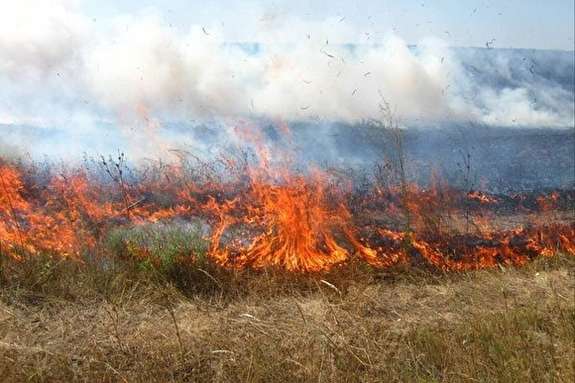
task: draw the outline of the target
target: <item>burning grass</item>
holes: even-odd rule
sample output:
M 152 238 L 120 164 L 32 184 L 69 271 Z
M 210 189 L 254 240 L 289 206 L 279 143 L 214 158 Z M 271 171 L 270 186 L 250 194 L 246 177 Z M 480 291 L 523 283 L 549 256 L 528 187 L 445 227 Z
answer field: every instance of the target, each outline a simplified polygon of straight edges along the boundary
M 287 168 L 273 169 L 266 160 L 256 166 L 227 159 L 221 162 L 225 167 L 224 175 L 212 167 L 185 169 L 182 164 L 166 166 L 149 176 L 147 169 L 137 174 L 128 170 L 121 155 L 116 162 L 103 160 L 100 164 L 105 174 L 90 173 L 85 169 L 68 170 L 57 175 L 40 175 L 36 170 L 4 162 L 0 167 L 1 194 L 0 199 L 0 250 L 4 256 L 17 260 L 43 253 L 80 261 L 85 254 L 114 257 L 118 254 L 101 246 L 107 238 L 125 229 L 151 234 L 162 230 L 145 230 L 153 225 L 174 226 L 173 232 L 196 221 L 201 233 L 189 237 L 189 246 L 183 244 L 186 233 L 180 232 L 180 240 L 165 239 L 183 246 L 167 250 L 171 261 L 193 262 L 205 256 L 223 268 L 276 268 L 296 272 L 328 271 L 357 258 L 377 269 L 420 261 L 441 270 L 464 270 L 494 267 L 499 264 L 520 266 L 537 256 L 551 256 L 558 251 L 574 254 L 575 250 L 575 228 L 571 222 L 562 219 L 566 214 L 560 206 L 572 204 L 573 194 L 565 191 L 539 195 L 534 207 L 524 206 L 525 196 L 518 196 L 513 209 L 529 219 L 514 227 L 501 229 L 493 225 L 501 199 L 484 193 L 460 191 L 438 183 L 424 189 L 414 185 L 402 183 L 400 187 L 376 183 L 358 190 L 352 180 L 322 169 L 297 175 Z M 149 263 L 162 263 L 142 241 L 120 239 L 127 251 L 120 252 Z M 543 214 L 552 218 L 543 223 L 537 222 Z
M 182 156 L 180 163 L 154 163 L 142 169 L 129 168 L 123 156 L 87 162 L 82 168 L 57 170 L 0 160 L 0 374 L 8 381 L 363 381 L 569 381 L 573 380 L 575 226 L 570 215 L 575 196 L 571 190 L 503 195 L 446 186 L 437 176 L 427 188 L 408 182 L 404 172 L 381 178 L 381 167 L 363 183 L 351 173 L 333 169 L 294 170 L 287 160 L 277 167 L 262 149 L 256 162 L 237 155 L 208 163 Z

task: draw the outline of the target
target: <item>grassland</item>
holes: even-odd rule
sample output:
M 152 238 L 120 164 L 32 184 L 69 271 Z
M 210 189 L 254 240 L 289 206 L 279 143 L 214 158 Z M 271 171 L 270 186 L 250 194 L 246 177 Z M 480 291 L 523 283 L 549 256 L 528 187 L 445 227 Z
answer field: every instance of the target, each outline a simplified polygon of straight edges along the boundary
M 12 382 L 410 382 L 575 382 L 575 257 L 560 254 L 552 258 L 539 258 L 522 269 L 502 268 L 466 273 L 444 273 L 421 266 L 379 270 L 353 263 L 321 275 L 296 275 L 278 271 L 232 271 L 220 269 L 203 258 L 189 263 L 184 254 L 204 252 L 204 242 L 190 240 L 190 231 L 149 233 L 144 230 L 137 233 L 115 232 L 104 247 L 115 254 L 114 258 L 95 253 L 78 262 L 45 255 L 24 258 L 21 262 L 2 261 L 0 300 L 0 381 Z M 149 249 L 144 260 L 131 252 L 134 240 Z

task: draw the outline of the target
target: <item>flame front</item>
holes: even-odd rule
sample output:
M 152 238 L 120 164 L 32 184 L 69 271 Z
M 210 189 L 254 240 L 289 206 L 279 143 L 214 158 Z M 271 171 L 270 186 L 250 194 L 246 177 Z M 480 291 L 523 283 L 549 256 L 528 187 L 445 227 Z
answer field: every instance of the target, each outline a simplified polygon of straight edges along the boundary
M 199 217 L 210 224 L 208 256 L 224 268 L 276 268 L 294 272 L 310 272 L 325 271 L 355 258 L 376 267 L 422 262 L 442 270 L 465 270 L 494 267 L 499 264 L 520 266 L 538 256 L 551 256 L 561 251 L 575 256 L 575 224 L 558 219 L 541 224 L 499 229 L 484 208 L 501 203 L 498 199 L 483 193 L 461 193 L 451 188 L 422 190 L 413 184 L 403 190 L 375 187 L 360 198 L 355 195 L 349 183 L 337 183 L 329 173 L 317 170 L 297 175 L 285 169 L 270 171 L 268 159 L 263 166 L 245 168 L 237 178 L 230 177 L 225 181 L 214 176 L 200 182 L 187 182 L 179 166 L 162 168 L 163 174 L 130 184 L 118 183 L 108 184 L 91 179 L 81 171 L 55 176 L 43 185 L 34 184 L 19 166 L 0 164 L 0 253 L 19 260 L 23 255 L 50 252 L 65 257 L 78 258 L 83 251 L 92 251 L 111 228 L 181 218 Z M 542 214 L 559 214 L 556 206 L 561 198 L 558 193 L 537 197 L 534 207 Z M 171 203 L 160 204 L 145 196 L 160 195 Z M 468 211 L 470 202 L 477 205 L 471 215 Z M 225 165 L 234 168 L 236 163 L 228 159 Z

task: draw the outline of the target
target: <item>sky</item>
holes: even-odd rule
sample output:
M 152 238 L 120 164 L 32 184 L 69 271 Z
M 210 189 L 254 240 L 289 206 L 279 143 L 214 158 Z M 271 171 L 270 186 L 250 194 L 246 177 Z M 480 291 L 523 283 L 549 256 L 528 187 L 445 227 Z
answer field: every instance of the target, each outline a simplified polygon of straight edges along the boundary
M 268 1 L 223 0 L 217 1 L 194 0 L 80 0 L 80 7 L 97 22 L 122 14 L 135 14 L 143 12 L 159 12 L 173 28 L 185 30 L 193 23 L 221 29 L 225 40 L 232 41 L 255 41 L 263 30 L 298 20 L 310 21 L 336 18 L 353 31 L 362 30 L 374 39 L 390 31 L 397 33 L 409 43 L 415 43 L 430 35 L 440 37 L 452 46 L 473 46 L 484 47 L 486 42 L 494 40 L 492 46 L 503 48 L 528 48 L 574 50 L 574 0 L 494 0 L 490 1 L 450 0 L 427 1 L 423 0 L 367 0 L 361 1 L 339 0 L 304 0 Z M 350 35 L 343 38 L 355 43 L 358 36 Z M 305 36 L 291 36 L 295 39 Z

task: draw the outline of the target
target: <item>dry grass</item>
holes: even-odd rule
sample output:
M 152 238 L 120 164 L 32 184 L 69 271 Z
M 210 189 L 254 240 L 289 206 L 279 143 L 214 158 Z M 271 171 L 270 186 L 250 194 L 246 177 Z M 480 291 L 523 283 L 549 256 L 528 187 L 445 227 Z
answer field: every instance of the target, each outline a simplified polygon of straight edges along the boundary
M 0 292 L 0 375 L 3 382 L 66 382 L 70 381 L 151 382 L 375 382 L 397 381 L 436 382 L 575 382 L 574 362 L 575 320 L 575 259 L 571 256 L 559 256 L 551 259 L 540 259 L 523 269 L 503 269 L 457 274 L 441 274 L 419 269 L 378 272 L 356 264 L 322 276 L 292 276 L 274 272 L 225 272 L 206 265 L 201 271 L 186 276 L 184 287 L 148 272 L 139 271 L 124 263 L 93 266 L 89 261 L 81 266 L 48 258 L 29 261 L 13 270 L 5 263 L 3 286 Z

